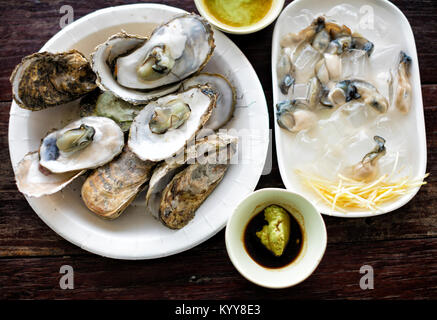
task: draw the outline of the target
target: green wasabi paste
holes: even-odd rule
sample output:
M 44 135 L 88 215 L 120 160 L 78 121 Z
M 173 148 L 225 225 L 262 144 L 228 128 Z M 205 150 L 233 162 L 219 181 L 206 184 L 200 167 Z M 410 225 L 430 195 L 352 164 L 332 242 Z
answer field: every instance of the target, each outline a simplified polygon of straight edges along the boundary
M 268 224 L 263 227 L 261 231 L 255 233 L 260 240 L 262 244 L 270 251 L 276 256 L 280 257 L 283 253 L 288 243 L 290 236 L 290 218 L 289 213 L 282 208 L 276 205 L 272 205 L 264 209 L 264 217 Z

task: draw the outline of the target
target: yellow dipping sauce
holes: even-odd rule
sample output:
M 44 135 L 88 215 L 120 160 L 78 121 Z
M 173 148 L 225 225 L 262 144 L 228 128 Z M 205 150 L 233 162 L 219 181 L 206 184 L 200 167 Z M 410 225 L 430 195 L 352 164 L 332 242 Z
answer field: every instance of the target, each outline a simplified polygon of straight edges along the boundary
M 233 27 L 243 27 L 252 25 L 264 18 L 271 8 L 273 0 L 203 0 L 206 7 L 210 14 L 216 18 L 220 22 Z

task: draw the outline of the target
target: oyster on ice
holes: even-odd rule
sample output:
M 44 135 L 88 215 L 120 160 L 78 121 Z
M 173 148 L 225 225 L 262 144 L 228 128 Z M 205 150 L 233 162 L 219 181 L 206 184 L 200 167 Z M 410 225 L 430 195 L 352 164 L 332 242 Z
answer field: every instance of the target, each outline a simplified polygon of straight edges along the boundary
M 406 53 L 402 51 L 400 54 L 398 69 L 397 74 L 397 86 L 396 86 L 394 103 L 397 109 L 402 113 L 406 114 L 410 110 L 412 102 L 412 89 L 410 77 L 410 71 L 412 59 Z
M 191 87 L 199 85 L 209 85 L 217 94 L 217 99 L 216 106 L 213 110 L 209 119 L 205 124 L 203 128 L 213 131 L 217 130 L 225 125 L 232 117 L 235 109 L 236 101 L 236 90 L 232 85 L 229 80 L 222 75 L 218 74 L 204 73 L 199 74 L 199 75 L 189 78 L 182 83 L 181 90 L 185 90 Z
M 86 206 L 93 212 L 101 217 L 109 219 L 116 219 L 126 209 L 138 193 L 144 188 L 151 176 L 152 170 L 156 163 L 148 161 L 142 161 L 135 156 L 132 152 L 125 148 L 119 157 L 110 162 L 105 165 L 94 170 L 86 180 L 83 185 L 81 190 L 82 198 Z
M 276 106 L 276 114 L 277 122 L 280 127 L 289 131 L 295 133 L 313 128 L 317 123 L 317 117 L 315 113 L 307 109 L 307 105 L 301 102 L 294 100 L 285 100 L 280 102 Z
M 128 144 L 129 148 L 142 160 L 156 161 L 157 162 L 168 158 L 179 152 L 188 142 L 194 138 L 196 134 L 208 120 L 216 104 L 217 94 L 208 86 L 199 86 L 190 88 L 185 91 L 163 97 L 146 105 L 134 120 L 130 129 Z
M 46 169 L 41 167 L 39 163 L 39 157 L 38 152 L 32 152 L 25 155 L 23 159 L 18 163 L 15 175 L 16 183 L 19 191 L 28 196 L 33 197 L 40 197 L 53 194 L 61 190 L 78 177 L 86 172 L 86 170 L 74 171 L 63 173 L 53 173 Z
M 293 77 L 295 69 L 291 61 L 291 48 L 282 48 L 276 68 L 279 85 L 280 91 L 281 89 L 282 94 L 287 95 L 290 87 L 295 83 L 295 78 Z
M 306 83 L 316 75 L 322 84 L 326 86 L 331 81 L 338 81 L 342 74 L 342 59 L 346 57 L 349 53 L 356 51 L 362 51 L 366 58 L 370 57 L 374 49 L 374 44 L 359 34 L 353 33 L 350 28 L 344 25 L 340 25 L 332 21 L 328 21 L 325 17 L 321 16 L 313 20 L 309 26 L 297 33 L 289 33 L 283 36 L 280 43 L 281 47 L 276 68 L 279 87 L 283 95 L 288 95 L 290 87 L 296 84 Z
M 78 120 L 71 123 L 62 129 L 51 132 L 44 138 L 39 149 L 40 165 L 54 173 L 60 173 L 79 170 L 96 168 L 110 161 L 121 152 L 124 145 L 124 136 L 122 131 L 118 125 L 112 120 L 104 117 L 98 117 L 90 116 Z
M 44 52 L 40 53 L 35 53 L 24 58 L 21 63 L 17 65 L 10 78 L 12 88 L 13 98 L 20 107 L 34 111 L 36 111 L 70 102 L 92 91 L 96 88 L 96 76 L 92 70 L 86 58 L 78 50 L 71 50 L 67 52 L 57 53 Z
M 379 167 L 378 162 L 380 158 L 386 154 L 385 139 L 379 136 L 374 136 L 374 140 L 376 144 L 373 150 L 366 154 L 361 161 L 349 169 L 351 178 L 357 181 L 371 181 L 375 179 L 379 171 Z
M 177 158 L 177 160 L 164 162 L 155 169 L 149 183 L 149 188 L 146 197 L 146 212 L 152 215 L 159 220 L 166 226 L 173 229 L 179 229 L 185 226 L 189 221 L 193 219 L 195 212 L 223 178 L 230 164 L 230 160 L 236 151 L 238 138 L 224 134 L 218 134 L 209 136 L 197 141 L 194 145 L 190 146 L 182 156 L 183 159 Z
M 387 99 L 377 90 L 377 88 L 368 82 L 360 80 L 344 80 L 337 83 L 334 88 L 331 89 L 327 97 L 334 107 L 344 106 L 347 103 L 354 101 L 363 103 L 366 106 L 368 106 L 380 113 L 384 113 L 387 112 L 389 104 Z
M 124 87 L 117 82 L 117 78 L 114 74 L 116 61 L 118 57 L 124 55 L 137 49 L 147 42 L 147 38 L 128 34 L 123 31 L 112 36 L 104 43 L 98 46 L 91 56 L 91 66 L 97 76 L 96 84 L 104 91 L 109 91 L 114 95 L 132 104 L 144 104 L 152 100 L 178 90 L 180 83 L 170 85 L 161 87 L 155 90 L 137 90 L 133 88 Z

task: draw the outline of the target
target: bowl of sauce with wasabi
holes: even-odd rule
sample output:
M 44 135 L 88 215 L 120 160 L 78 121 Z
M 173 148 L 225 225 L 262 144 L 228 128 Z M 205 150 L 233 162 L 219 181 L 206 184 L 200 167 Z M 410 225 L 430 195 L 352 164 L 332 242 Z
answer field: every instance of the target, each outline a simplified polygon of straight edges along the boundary
M 327 233 L 323 218 L 311 202 L 300 195 L 284 189 L 266 188 L 252 193 L 239 203 L 227 223 L 225 237 L 227 251 L 231 261 L 240 274 L 250 281 L 263 287 L 279 289 L 293 286 L 307 279 L 315 270 L 319 264 L 325 252 L 327 243 Z
M 246 34 L 258 31 L 270 25 L 277 17 L 283 8 L 284 0 L 195 0 L 195 4 L 200 14 L 205 18 L 213 25 L 217 28 L 225 32 L 237 34 Z
M 277 205 L 270 205 L 253 216 L 246 226 L 244 233 L 244 244 L 246 251 L 254 261 L 263 267 L 273 269 L 285 267 L 297 259 L 303 247 L 303 234 L 301 226 L 295 217 L 285 209 Z

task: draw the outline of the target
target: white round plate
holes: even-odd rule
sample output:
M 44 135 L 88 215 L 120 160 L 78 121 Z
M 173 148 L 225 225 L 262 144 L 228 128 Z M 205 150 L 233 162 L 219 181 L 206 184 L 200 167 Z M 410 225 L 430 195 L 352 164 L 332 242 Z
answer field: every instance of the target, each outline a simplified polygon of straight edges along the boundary
M 189 249 L 208 239 L 223 228 L 236 205 L 248 194 L 254 190 L 262 172 L 268 149 L 269 131 L 267 106 L 263 90 L 254 69 L 239 48 L 219 31 L 214 31 L 216 46 L 214 54 L 204 71 L 220 73 L 228 77 L 237 90 L 238 98 L 234 118 L 228 123 L 227 128 L 233 128 L 240 137 L 238 163 L 231 165 L 223 180 L 197 211 L 196 216 L 187 226 L 180 230 L 170 230 L 150 216 L 145 215 L 144 192 L 140 194 L 129 208 L 115 221 L 106 221 L 96 216 L 87 209 L 81 200 L 80 191 L 84 178 L 77 180 L 65 189 L 53 195 L 40 198 L 25 197 L 32 208 L 47 225 L 65 239 L 86 250 L 104 256 L 121 259 L 149 259 L 172 255 Z M 135 4 L 103 9 L 90 14 L 67 26 L 48 41 L 41 50 L 55 52 L 75 48 L 88 56 L 98 44 L 103 42 L 110 36 L 122 30 L 132 34 L 148 35 L 156 25 L 164 22 L 185 11 L 168 6 L 153 4 Z M 79 116 L 76 103 L 35 112 L 25 110 L 12 103 L 10 114 L 9 131 L 9 149 L 14 170 L 25 154 L 38 149 L 40 141 L 51 128 L 59 128 Z

